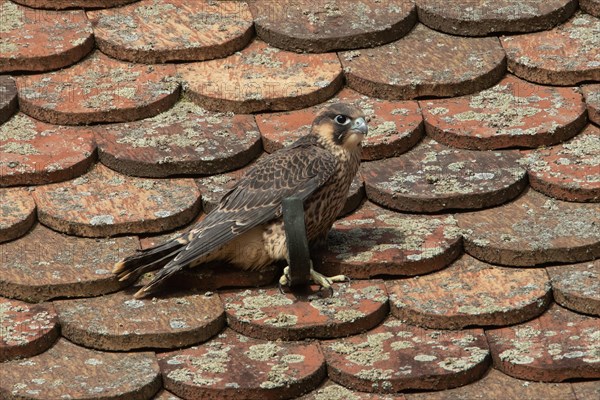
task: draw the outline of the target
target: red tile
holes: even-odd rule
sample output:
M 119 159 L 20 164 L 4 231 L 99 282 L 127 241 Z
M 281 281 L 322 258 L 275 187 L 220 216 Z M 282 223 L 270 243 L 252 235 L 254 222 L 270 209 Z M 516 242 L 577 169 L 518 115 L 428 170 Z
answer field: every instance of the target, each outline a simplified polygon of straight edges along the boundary
M 587 106 L 589 120 L 593 122 L 598 125 L 600 125 L 600 84 L 581 85 L 581 90 L 585 98 Z
M 113 265 L 126 255 L 138 249 L 138 240 L 133 237 L 124 237 L 109 239 L 85 239 L 61 234 L 37 224 L 26 236 L 8 243 L 0 244 L 0 295 L 35 302 L 56 298 L 92 296 L 113 292 L 123 287 L 111 272 Z
M 483 36 L 497 32 L 529 32 L 549 29 L 562 22 L 574 13 L 577 8 L 577 1 L 571 0 L 551 0 L 540 2 L 528 2 L 524 4 L 516 3 L 512 0 L 481 0 L 475 2 L 471 0 L 462 0 L 450 2 L 441 2 L 437 0 L 417 0 L 419 20 L 431 28 L 455 35 L 476 36 Z
M 349 283 L 334 285 L 332 296 L 323 295 L 317 286 L 312 285 L 309 290 L 287 290 L 283 295 L 278 288 L 225 292 L 223 296 L 229 327 L 247 336 L 270 340 L 300 340 L 311 337 L 330 338 L 350 335 L 366 331 L 381 322 L 388 314 L 387 292 L 382 281 L 357 281 Z
M 186 100 L 182 100 L 172 108 L 163 113 L 151 118 L 128 123 L 101 125 L 96 128 L 100 161 L 111 168 L 127 175 L 151 177 L 161 177 L 185 174 L 215 174 L 243 167 L 261 153 L 260 134 L 252 115 L 237 115 L 207 111 Z
M 97 44 L 101 51 L 113 57 L 134 62 L 157 63 L 180 60 L 202 60 L 225 57 L 245 47 L 253 37 L 252 16 L 246 2 L 215 2 L 208 0 L 198 0 L 191 2 L 180 0 L 162 0 L 158 3 L 147 1 L 136 2 L 130 5 L 118 8 L 87 12 L 94 27 L 94 33 Z
M 0 337 L 0 363 L 11 359 L 31 357 L 48 349 L 56 340 L 59 336 L 58 318 L 51 304 L 30 304 L 15 300 L 11 300 L 0 297 L 0 329 L 2 333 Z
M 518 76 L 527 80 L 543 84 L 556 85 L 573 85 L 582 81 L 595 80 L 600 80 L 600 65 L 598 61 L 600 54 L 600 49 L 597 32 L 600 27 L 600 21 L 592 16 L 579 12 L 567 22 L 551 30 L 542 32 L 515 36 L 502 37 L 501 41 L 507 55 L 509 70 Z
M 527 190 L 525 194 L 514 201 L 500 207 L 464 214 L 457 214 L 458 224 L 463 233 L 465 250 L 476 258 L 495 264 L 514 266 L 531 266 L 554 262 L 580 262 L 600 257 L 600 206 L 596 204 L 569 203 L 552 199 L 532 190 Z
M 48 124 L 37 120 L 19 112 L 9 120 L 0 126 L 0 186 L 27 185 L 44 184 L 72 179 L 85 173 L 96 159 L 96 144 L 91 129 Z
M 326 380 L 319 388 L 308 394 L 299 398 L 301 400 L 405 400 L 407 399 L 403 394 L 391 395 L 369 393 L 353 391 L 328 380 Z
M 589 399 L 600 398 L 600 380 L 594 380 L 596 381 L 576 382 L 571 383 L 577 400 L 585 400 Z
M 18 188 L 12 189 L 0 189 L 0 243 L 18 238 L 26 233 L 33 225 L 36 219 L 36 206 L 30 194 L 26 189 Z
M 467 326 L 501 326 L 515 324 L 535 317 L 544 312 L 552 298 L 550 284 L 545 269 L 517 269 L 492 266 L 464 254 L 460 259 L 444 270 L 418 277 L 408 279 L 388 281 L 386 285 L 390 294 L 391 314 L 402 320 L 417 325 L 435 329 L 460 329 Z
M 179 65 L 177 70 L 185 82 L 190 98 L 200 106 L 210 110 L 223 111 L 232 111 L 236 113 L 250 113 L 262 111 L 299 109 L 320 103 L 330 97 L 340 89 L 343 83 L 342 71 L 338 58 L 332 53 L 315 55 L 311 54 L 297 54 L 272 47 L 256 39 L 249 46 L 233 55 L 222 59 Z
M 360 171 L 365 181 L 367 198 L 384 206 L 402 211 L 417 212 L 429 212 L 458 209 L 475 209 L 501 204 L 516 197 L 527 186 L 527 175 L 525 169 L 519 166 L 517 162 L 522 157 L 515 151 L 483 152 L 450 148 L 427 139 L 409 152 L 398 157 L 363 164 Z
M 528 167 L 530 186 L 536 190 L 555 198 L 567 201 L 600 202 L 600 129 L 590 124 L 584 131 L 569 141 L 553 147 L 540 149 L 525 153 L 526 157 L 523 161 Z
M 197 215 L 200 205 L 200 194 L 193 180 L 187 179 L 156 180 L 131 177 L 119 174 L 101 165 L 96 165 L 90 172 L 74 180 L 38 187 L 33 194 L 38 207 L 38 218 L 44 224 L 58 231 L 81 236 L 100 237 L 121 234 L 128 234 L 162 232 L 181 226 L 191 221 Z
M 7 399 L 57 399 L 62 398 L 89 399 L 144 400 L 153 396 L 160 388 L 160 373 L 154 354 L 149 352 L 127 353 L 110 353 L 91 350 L 79 347 L 61 338 L 49 351 L 29 359 L 12 361 L 0 364 L 0 395 Z
M 536 147 L 559 143 L 577 134 L 586 124 L 586 108 L 582 97 L 575 88 L 548 87 L 529 83 L 512 75 L 508 75 L 495 86 L 473 95 L 448 99 L 421 101 L 427 134 L 439 142 L 454 147 L 482 150 L 516 147 Z
M 61 68 L 77 62 L 92 50 L 94 46 L 94 39 L 91 25 L 83 11 L 79 10 L 57 12 L 53 11 L 32 10 L 7 0 L 0 0 L 0 13 L 3 22 L 1 30 L 2 36 L 0 43 L 0 73 L 11 71 L 44 71 Z
M 327 362 L 329 378 L 337 383 L 355 390 L 384 393 L 394 392 L 409 389 L 441 390 L 464 385 L 480 378 L 488 368 L 490 357 L 483 331 L 478 329 L 458 331 L 445 331 L 427 330 L 406 324 L 391 317 L 384 324 L 364 334 L 343 339 L 322 342 L 321 346 Z
M 465 38 L 439 33 L 419 24 L 405 37 L 392 43 L 375 48 L 349 51 L 339 54 L 349 86 L 358 91 L 370 96 L 386 99 L 410 99 L 422 96 L 454 96 L 476 92 L 492 85 L 500 79 L 506 70 L 505 55 L 496 37 L 482 38 Z
M 374 160 L 398 155 L 405 152 L 416 144 L 423 135 L 423 125 L 421 113 L 417 103 L 413 101 L 404 102 L 380 100 L 361 95 L 351 89 L 345 88 L 333 98 L 329 100 L 324 104 L 342 102 L 351 103 L 363 110 L 368 120 L 369 132 L 363 144 L 362 160 Z M 323 104 L 306 109 L 272 114 L 272 113 L 257 115 L 256 120 L 262 136 L 264 150 L 272 152 L 292 143 L 300 137 L 308 133 L 313 120 L 319 111 L 323 108 Z
M 153 396 L 153 400 L 181 400 L 181 398 L 176 396 L 173 394 L 165 390 L 161 390 L 154 398 Z
M 552 281 L 553 292 L 555 301 L 565 307 L 578 312 L 594 315 L 600 318 L 600 259 L 593 261 L 583 263 L 550 267 L 546 268 Z
M 325 378 L 325 364 L 323 356 L 317 345 L 303 342 L 293 343 L 266 341 L 249 338 L 226 329 L 223 333 L 203 345 L 171 353 L 164 353 L 159 356 L 159 363 L 162 371 L 165 388 L 183 398 L 192 399 L 229 400 L 262 399 L 269 400 L 294 398 L 315 388 Z
M 507 374 L 522 379 L 549 382 L 560 382 L 568 379 L 579 378 L 600 378 L 600 357 L 598 351 L 599 326 L 600 319 L 577 314 L 562 308 L 555 304 L 548 311 L 538 318 L 522 324 L 509 327 L 486 331 L 487 336 L 495 367 Z
M 15 3 L 19 3 L 33 8 L 52 9 L 79 8 L 99 8 L 114 7 L 134 2 L 139 0 L 14 0 Z
M 0 124 L 4 123 L 7 120 L 16 112 L 18 107 L 17 98 L 17 91 L 15 82 L 13 78 L 9 76 L 0 75 Z
M 344 274 L 354 279 L 362 279 L 380 275 L 419 275 L 440 269 L 451 263 L 461 252 L 461 237 L 453 217 L 446 215 L 431 216 L 395 213 L 367 202 L 356 212 L 337 221 L 329 235 L 326 248 L 315 254 L 315 268 L 327 275 Z
M 600 0 L 579 0 L 579 4 L 582 10 L 589 14 L 593 15 L 600 18 Z
M 327 1 L 297 0 L 293 2 L 251 2 L 250 6 L 252 11 L 258 36 L 263 40 L 276 47 L 299 52 L 325 52 L 334 50 L 370 47 L 396 40 L 410 31 L 416 21 L 416 10 L 413 2 L 382 2 L 378 0 L 368 0 L 359 2 L 339 0 Z
M 112 59 L 97 51 L 83 61 L 69 68 L 45 74 L 21 76 L 17 77 L 17 83 L 20 107 L 23 112 L 35 118 L 49 123 L 70 125 L 89 124 L 100 122 L 119 122 L 136 120 L 153 116 L 171 107 L 179 98 L 179 83 L 170 78 L 175 72 L 174 65 L 144 65 L 128 63 Z

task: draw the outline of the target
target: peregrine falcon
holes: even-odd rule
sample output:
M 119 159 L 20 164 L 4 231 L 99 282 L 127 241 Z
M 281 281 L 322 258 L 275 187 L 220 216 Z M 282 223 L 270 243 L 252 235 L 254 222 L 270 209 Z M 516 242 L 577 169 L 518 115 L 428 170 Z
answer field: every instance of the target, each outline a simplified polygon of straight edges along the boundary
M 288 146 L 257 161 L 228 193 L 224 195 L 217 207 L 189 231 L 166 243 L 138 252 L 116 264 L 113 271 L 121 281 L 132 281 L 149 271 L 159 270 L 151 281 L 135 294 L 136 298 L 143 297 L 154 292 L 171 276 L 184 268 L 195 267 L 214 261 L 223 261 L 246 270 L 259 270 L 276 261 L 288 259 L 286 239 L 282 216 L 282 200 L 291 196 L 299 197 L 304 201 L 306 231 L 309 244 L 324 239 L 344 205 L 350 185 L 359 168 L 361 153 L 361 143 L 368 131 L 364 114 L 356 107 L 343 103 L 336 103 L 326 107 L 314 119 L 309 133 Z M 311 268 L 311 278 L 323 287 L 330 288 L 332 281 L 344 280 L 344 276 L 326 277 Z M 280 282 L 287 283 L 286 270 Z

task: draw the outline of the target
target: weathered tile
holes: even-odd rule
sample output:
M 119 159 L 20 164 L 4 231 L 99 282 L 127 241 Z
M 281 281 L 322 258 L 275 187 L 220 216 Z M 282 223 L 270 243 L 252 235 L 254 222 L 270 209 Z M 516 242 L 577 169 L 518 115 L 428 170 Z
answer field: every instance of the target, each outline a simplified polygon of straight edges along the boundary
M 565 307 L 581 313 L 591 314 L 600 317 L 600 259 L 584 263 L 556 266 L 546 268 L 551 279 L 554 296 L 555 301 Z
M 200 192 L 192 179 L 155 180 L 131 177 L 119 174 L 99 164 L 86 174 L 74 180 L 38 187 L 33 193 L 38 209 L 38 217 L 41 222 L 54 229 L 64 233 L 92 237 L 101 237 L 120 234 L 163 232 L 186 224 L 196 216 L 200 207 Z
M 545 269 L 521 269 L 498 267 L 479 261 L 467 255 L 464 255 L 445 270 L 414 278 L 386 282 L 390 297 L 391 314 L 402 320 L 417 325 L 435 329 L 460 329 L 467 326 L 505 326 L 525 321 L 542 314 L 552 300 L 551 287 Z
M 315 388 L 325 377 L 325 362 L 321 352 L 316 344 L 300 342 L 294 343 L 267 341 L 249 338 L 228 329 L 205 344 L 170 353 L 164 353 L 159 356 L 159 363 L 162 371 L 165 388 L 183 398 L 192 399 L 210 399 L 229 400 L 262 399 L 269 400 L 294 398 Z
M 123 287 L 111 272 L 112 265 L 138 248 L 138 240 L 133 237 L 124 237 L 108 239 L 87 239 L 64 235 L 37 224 L 26 236 L 8 243 L 0 244 L 0 295 L 35 302 L 56 298 L 91 296 L 95 296 L 115 291 Z
M 37 120 L 19 112 L 6 122 L 0 126 L 0 186 L 29 185 L 43 184 L 72 179 L 86 172 L 96 159 L 96 145 L 93 133 L 89 128 L 83 128 L 48 124 Z
M 589 14 L 593 15 L 600 18 L 600 0 L 579 0 L 579 4 L 582 10 Z
M 13 78 L 9 76 L 4 75 L 0 75 L 0 124 L 4 123 L 7 120 L 16 112 L 18 107 L 17 96 L 17 90 L 15 82 Z
M 403 394 L 390 395 L 353 391 L 328 380 L 326 380 L 319 388 L 306 395 L 299 398 L 301 400 L 406 400 L 407 398 Z
M 548 311 L 541 316 L 528 322 L 518 325 L 486 331 L 487 336 L 495 367 L 507 374 L 522 379 L 549 382 L 560 382 L 568 379 L 579 378 L 600 378 L 600 357 L 598 345 L 600 334 L 599 317 L 589 317 L 574 313 L 554 304 Z
M 84 399 L 144 400 L 149 398 L 159 390 L 161 384 L 159 368 L 154 354 L 149 352 L 127 353 L 109 353 L 86 349 L 75 345 L 61 338 L 53 347 L 40 355 L 24 360 L 17 360 L 0 364 L 0 396 L 9 399 L 57 399 L 61 398 Z
M 511 75 L 507 75 L 497 85 L 476 94 L 456 98 L 421 101 L 427 134 L 439 142 L 454 147 L 482 150 L 516 147 L 536 147 L 559 143 L 577 134 L 586 125 L 586 108 L 582 97 L 575 88 L 546 87 L 527 82 Z
M 181 400 L 181 398 L 176 396 L 173 394 L 165 390 L 161 390 L 154 398 L 153 396 L 153 400 Z
M 584 131 L 569 141 L 553 147 L 539 149 L 525 153 L 525 157 L 522 161 L 528 168 L 530 186 L 538 191 L 555 198 L 567 201 L 600 202 L 600 128 L 590 124 Z
M 220 113 L 208 111 L 184 99 L 167 111 L 152 118 L 128 123 L 101 125 L 95 128 L 99 149 L 99 156 L 102 163 L 113 169 L 128 175 L 151 177 L 163 177 L 171 175 L 192 174 L 215 174 L 243 167 L 261 153 L 260 133 L 252 116 L 229 113 Z
M 431 216 L 395 213 L 367 202 L 354 213 L 337 221 L 329 235 L 326 247 L 314 255 L 316 269 L 328 275 L 344 274 L 354 279 L 362 279 L 380 275 L 420 275 L 440 269 L 451 263 L 460 254 L 462 249 L 460 233 L 452 216 L 446 215 Z
M 458 209 L 474 209 L 498 205 L 512 199 L 522 192 L 527 185 L 527 171 L 517 163 L 521 156 L 517 151 L 508 151 L 484 152 L 450 148 L 431 140 L 425 140 L 409 152 L 398 157 L 366 163 L 361 166 L 361 173 L 365 181 L 367 198 L 377 203 L 396 210 L 418 212 L 429 212 Z
M 570 17 L 577 8 L 577 1 L 567 0 L 529 1 L 525 3 L 516 2 L 512 0 L 484 0 L 480 1 L 464 0 L 449 2 L 441 2 L 437 0 L 416 0 L 419 20 L 431 28 L 455 35 L 476 36 L 483 36 L 497 32 L 530 32 L 550 29 Z
M 330 97 L 340 89 L 343 83 L 341 65 L 335 54 L 297 54 L 272 47 L 256 39 L 249 46 L 233 55 L 222 59 L 179 65 L 178 71 L 184 81 L 190 97 L 195 103 L 207 109 L 219 111 L 232 111 L 238 113 L 251 113 L 261 111 L 298 109 L 318 104 Z
M 419 23 L 407 36 L 389 44 L 374 48 L 339 53 L 349 87 L 370 96 L 386 99 L 410 99 L 422 96 L 456 96 L 475 92 L 491 86 L 501 78 L 506 68 L 505 55 L 497 38 L 493 37 L 483 38 L 466 38 L 449 35 L 432 30 Z
M 395 40 L 407 34 L 416 22 L 416 10 L 413 2 L 395 2 L 372 0 L 358 2 L 351 0 L 316 1 L 312 0 L 296 0 L 292 2 L 277 2 L 267 1 L 249 2 L 254 18 L 257 35 L 264 41 L 276 47 L 299 52 L 325 52 L 335 50 L 371 47 Z
M 25 113 L 35 118 L 49 123 L 70 125 L 89 124 L 100 122 L 114 122 L 131 121 L 153 116 L 171 107 L 178 100 L 180 88 L 179 83 L 169 77 L 175 74 L 174 65 L 144 65 L 128 63 L 112 59 L 97 50 L 83 61 L 69 68 L 44 74 L 18 76 L 17 81 L 20 108 Z
M 543 84 L 556 85 L 573 85 L 579 82 L 591 80 L 600 80 L 600 64 L 597 60 L 600 56 L 600 45 L 598 31 L 600 27 L 600 20 L 590 15 L 578 12 L 567 22 L 551 30 L 516 36 L 505 36 L 500 39 L 506 52 L 509 70 L 518 76 L 527 80 Z
M 11 71 L 45 71 L 65 67 L 78 61 L 94 48 L 94 39 L 91 25 L 82 10 L 64 11 L 51 11 L 35 10 L 19 5 L 7 0 L 0 0 L 0 14 L 2 18 L 0 45 L 0 73 Z
M 307 290 L 288 290 L 281 294 L 278 288 L 224 292 L 223 297 L 229 327 L 247 336 L 270 340 L 300 340 L 311 337 L 324 338 L 340 337 L 363 332 L 380 323 L 388 314 L 388 298 L 383 281 L 357 281 L 349 283 L 333 285 L 333 294 L 329 297 L 320 293 L 317 286 L 313 285 Z
M 589 120 L 593 122 L 598 125 L 600 125 L 600 84 L 581 85 L 581 90 L 584 96 L 587 105 L 588 115 Z
M 18 188 L 12 189 L 0 189 L 0 243 L 18 238 L 26 233 L 33 225 L 36 219 L 36 206 L 30 194 L 26 189 Z
M 155 63 L 182 60 L 202 60 L 225 57 L 245 47 L 253 37 L 252 16 L 245 2 L 215 2 L 208 0 L 198 0 L 191 2 L 181 0 L 140 1 L 120 8 L 95 11 L 87 11 L 94 28 L 95 39 L 100 50 L 113 57 L 134 62 Z
M 595 381 L 577 382 L 572 382 L 571 385 L 576 396 L 577 400 L 584 400 L 589 399 L 600 398 L 600 380 L 593 380 Z
M 351 389 L 370 392 L 394 392 L 409 389 L 441 390 L 464 385 L 480 378 L 488 368 L 490 359 L 486 341 L 482 330 L 476 329 L 457 331 L 429 330 L 406 324 L 392 317 L 380 326 L 364 334 L 347 338 L 321 342 L 321 347 L 325 355 L 329 378 L 338 383 Z
M 59 336 L 58 318 L 54 309 L 51 304 L 30 304 L 15 300 L 11 300 L 0 297 L 0 363 L 11 359 L 31 357 L 48 349 L 56 340 Z
M 342 102 L 351 103 L 363 110 L 368 120 L 369 132 L 362 145 L 362 160 L 372 160 L 395 156 L 405 152 L 416 144 L 423 135 L 423 120 L 417 103 L 413 101 L 402 102 L 381 100 L 362 95 L 350 89 L 346 88 L 324 104 Z M 295 140 L 309 132 L 311 124 L 318 112 L 322 110 L 323 104 L 306 109 L 279 113 L 274 114 L 270 113 L 258 115 L 256 121 L 261 132 L 264 149 L 268 152 L 272 152 L 294 142 Z
M 547 197 L 533 190 L 528 190 L 516 200 L 500 207 L 474 212 L 455 215 L 463 234 L 465 251 L 477 258 L 495 264 L 514 266 L 530 266 L 554 262 L 580 262 L 600 257 L 600 205 L 564 202 Z
M 13 2 L 22 4 L 33 8 L 50 9 L 82 8 L 99 8 L 114 7 L 134 2 L 139 0 L 16 0 Z

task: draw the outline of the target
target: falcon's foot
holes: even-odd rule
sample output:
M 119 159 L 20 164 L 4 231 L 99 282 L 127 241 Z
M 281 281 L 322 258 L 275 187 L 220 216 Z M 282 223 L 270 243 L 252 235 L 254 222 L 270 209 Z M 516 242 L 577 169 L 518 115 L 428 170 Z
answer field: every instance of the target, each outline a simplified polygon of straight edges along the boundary
M 332 291 L 331 285 L 335 282 L 345 282 L 351 280 L 344 275 L 339 275 L 328 277 L 314 270 L 311 261 L 310 264 L 310 276 L 312 281 L 317 284 L 323 289 L 328 289 L 326 290 Z M 286 266 L 283 271 L 283 273 L 279 281 L 280 291 L 282 286 L 287 286 L 290 284 L 291 280 L 289 272 L 290 272 L 290 267 Z

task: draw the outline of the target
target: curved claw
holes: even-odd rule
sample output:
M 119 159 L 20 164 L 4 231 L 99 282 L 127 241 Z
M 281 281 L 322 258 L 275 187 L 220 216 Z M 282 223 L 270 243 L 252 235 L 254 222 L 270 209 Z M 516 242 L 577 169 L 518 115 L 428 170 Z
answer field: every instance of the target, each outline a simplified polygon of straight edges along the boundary
M 283 271 L 283 273 L 278 282 L 278 287 L 281 294 L 285 294 L 284 289 L 283 291 L 283 286 L 288 286 L 290 282 L 290 274 L 289 276 L 290 267 L 286 266 Z

